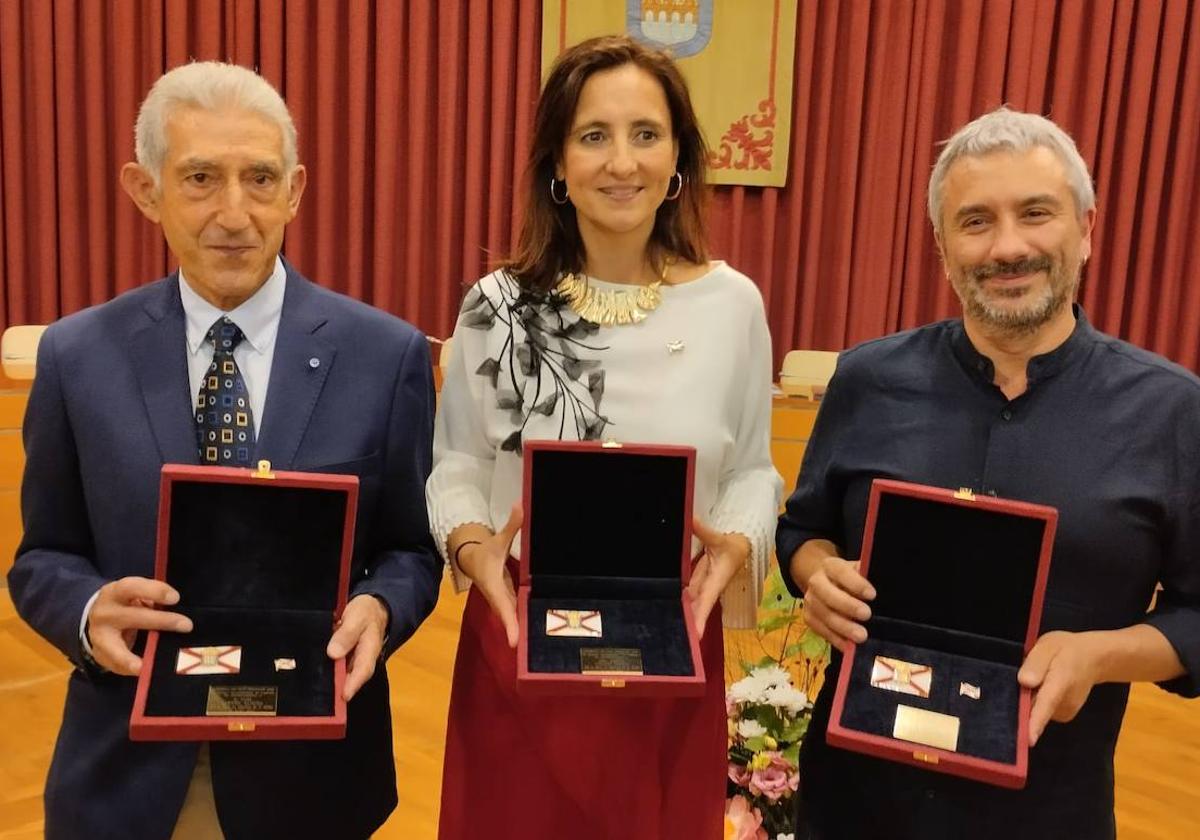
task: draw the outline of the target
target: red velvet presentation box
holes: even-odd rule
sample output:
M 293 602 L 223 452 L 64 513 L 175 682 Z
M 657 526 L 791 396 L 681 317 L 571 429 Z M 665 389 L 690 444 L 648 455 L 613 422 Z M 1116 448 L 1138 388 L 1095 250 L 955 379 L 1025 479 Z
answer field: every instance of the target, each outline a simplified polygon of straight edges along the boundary
M 877 478 L 872 484 L 859 569 L 877 589 L 865 643 L 848 645 L 841 665 L 826 739 L 832 745 L 1008 788 L 1024 787 L 1027 771 L 1031 692 L 1019 686 L 1016 673 L 1037 638 L 1058 511 L 1039 505 Z
M 266 461 L 257 470 L 168 464 L 162 468 L 155 577 L 171 584 L 180 594 L 180 603 L 171 609 L 189 616 L 194 624 L 190 634 L 149 631 L 130 724 L 131 740 L 168 741 L 338 739 L 345 736 L 344 660 L 331 661 L 324 650 L 346 603 L 358 491 L 358 477 L 296 472 L 272 472 Z
M 518 597 L 519 638 L 518 689 L 524 693 L 554 695 L 675 696 L 703 694 L 705 677 L 687 585 L 691 574 L 692 509 L 695 451 L 690 447 L 589 442 L 532 441 L 524 444 L 524 516 Z

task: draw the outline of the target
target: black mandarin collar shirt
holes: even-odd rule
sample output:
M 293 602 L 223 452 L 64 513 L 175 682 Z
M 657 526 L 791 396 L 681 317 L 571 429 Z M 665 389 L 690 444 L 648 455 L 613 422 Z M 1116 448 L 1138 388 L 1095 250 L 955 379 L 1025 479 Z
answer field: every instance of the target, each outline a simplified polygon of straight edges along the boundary
M 1087 350 L 1093 338 L 1100 336 L 1087 321 L 1081 310 L 1076 308 L 1076 327 L 1065 341 L 1050 352 L 1033 357 L 1026 366 L 1027 390 L 1035 387 L 1056 375 Z M 949 344 L 955 356 L 967 371 L 981 381 L 985 391 L 994 390 L 1004 396 L 994 384 L 995 370 L 991 359 L 979 352 L 971 342 L 962 322 L 956 321 L 945 322 Z
M 1095 330 L 1076 306 L 1076 328 L 1063 345 L 1028 362 L 1026 392 L 1010 402 L 993 382 L 993 363 L 973 347 L 960 320 L 946 321 L 871 341 L 843 353 L 820 410 L 796 487 L 780 520 L 776 543 L 786 582 L 789 560 L 802 543 L 813 538 L 831 539 L 848 559 L 858 559 L 871 480 L 886 477 L 949 488 L 969 487 L 978 492 L 1053 506 L 1060 511 L 1040 631 L 1118 629 L 1146 621 L 1171 642 L 1188 673 L 1163 687 L 1191 697 L 1200 691 L 1200 380 L 1180 366 Z M 803 748 L 801 774 L 806 813 L 822 838 L 1034 837 L 1112 838 L 1113 754 L 1128 695 L 1127 685 L 1097 685 L 1074 722 L 1051 723 L 1030 755 L 1029 781 L 1023 791 L 1011 791 L 828 747 L 823 740 L 841 656 L 833 655 Z M 1163 588 L 1152 611 L 1146 612 L 1159 582 Z

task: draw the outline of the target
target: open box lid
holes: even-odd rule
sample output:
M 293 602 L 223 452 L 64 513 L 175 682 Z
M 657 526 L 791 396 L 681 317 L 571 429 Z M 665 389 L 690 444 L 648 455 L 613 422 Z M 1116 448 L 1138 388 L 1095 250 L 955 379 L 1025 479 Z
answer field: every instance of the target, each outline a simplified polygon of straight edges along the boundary
M 520 585 L 530 586 L 534 578 L 591 578 L 613 584 L 639 578 L 687 585 L 691 571 L 692 504 L 695 449 L 682 446 L 565 441 L 530 441 L 524 444 L 523 510 Z
M 1058 512 L 1051 507 L 975 494 L 967 489 L 957 491 L 877 478 L 872 484 L 859 571 L 873 583 L 878 596 L 872 603 L 872 622 L 877 617 L 986 637 L 1022 646 L 1027 653 L 1037 638 Z
M 156 577 L 173 585 L 190 608 L 220 607 L 225 608 L 309 610 L 340 614 L 346 603 L 358 491 L 357 476 L 274 471 L 263 461 L 259 470 L 167 464 L 161 472 L 159 529 L 156 556 Z

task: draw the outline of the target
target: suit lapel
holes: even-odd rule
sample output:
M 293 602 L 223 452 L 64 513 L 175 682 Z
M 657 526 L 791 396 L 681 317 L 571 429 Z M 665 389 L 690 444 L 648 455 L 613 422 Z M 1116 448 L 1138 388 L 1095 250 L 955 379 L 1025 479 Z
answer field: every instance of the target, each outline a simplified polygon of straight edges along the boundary
M 198 464 L 196 432 L 188 377 L 184 315 L 178 289 L 178 273 L 167 279 L 144 306 L 146 318 L 131 336 L 132 361 L 153 433 L 163 461 L 167 463 Z
M 317 334 L 328 318 L 311 283 L 300 276 L 285 262 L 287 283 L 264 409 L 265 419 L 257 437 L 256 458 L 269 460 L 278 469 L 291 469 L 336 353 L 335 345 Z

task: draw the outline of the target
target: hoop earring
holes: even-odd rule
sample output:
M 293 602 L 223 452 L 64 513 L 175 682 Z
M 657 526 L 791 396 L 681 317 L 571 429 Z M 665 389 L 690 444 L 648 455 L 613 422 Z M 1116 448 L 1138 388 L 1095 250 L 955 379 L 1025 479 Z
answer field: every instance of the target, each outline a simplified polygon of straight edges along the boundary
M 668 190 L 668 192 L 665 196 L 665 200 L 671 201 L 677 199 L 681 193 L 684 185 L 685 177 L 682 173 L 677 171 L 669 180 L 679 179 L 677 185 L 673 193 Z
M 550 180 L 550 193 L 553 203 L 557 205 L 562 205 L 567 203 L 569 193 L 566 184 L 565 179 L 562 181 L 564 188 L 561 199 L 556 195 L 556 184 L 560 180 L 552 176 Z

